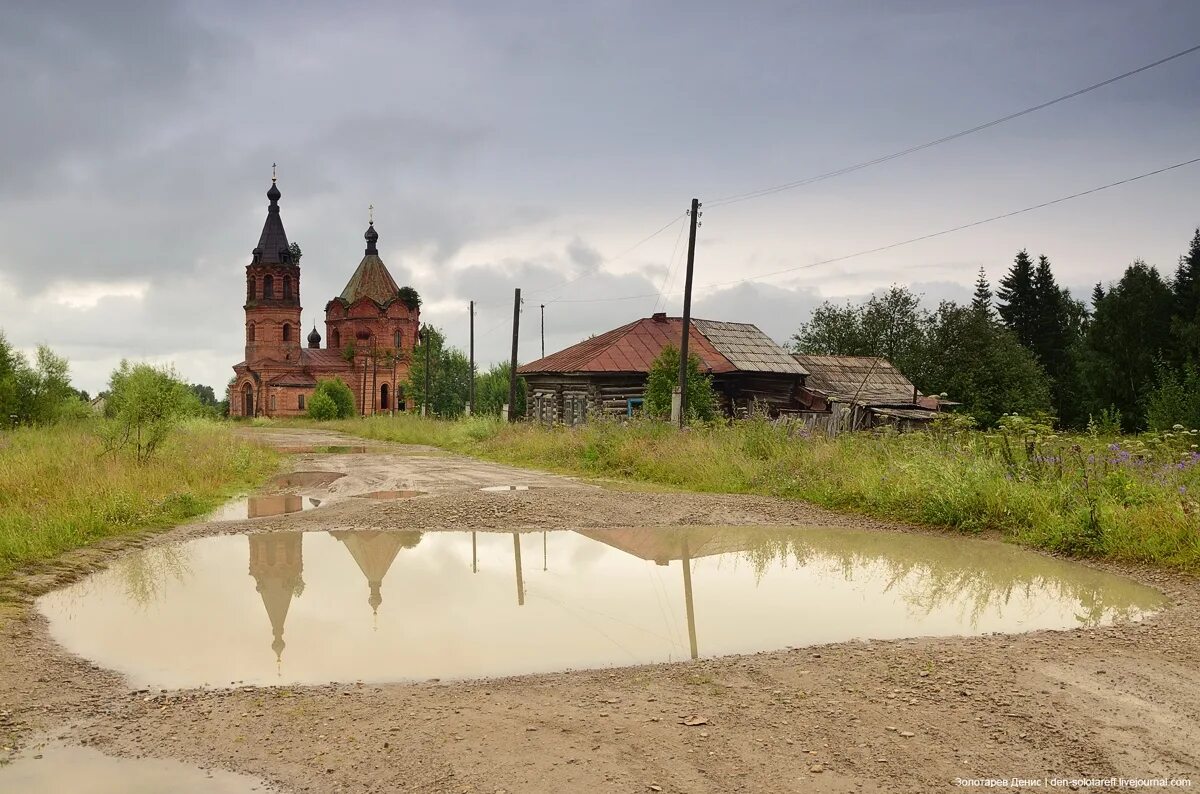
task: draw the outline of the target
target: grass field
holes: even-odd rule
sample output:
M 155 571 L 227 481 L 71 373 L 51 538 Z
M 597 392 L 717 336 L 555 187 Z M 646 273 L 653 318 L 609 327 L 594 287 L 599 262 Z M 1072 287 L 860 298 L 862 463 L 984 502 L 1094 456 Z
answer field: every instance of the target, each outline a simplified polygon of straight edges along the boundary
M 270 450 L 236 440 L 230 424 L 196 420 L 186 423 L 146 465 L 138 465 L 130 454 L 101 454 L 102 449 L 89 422 L 68 423 L 42 428 L 25 428 L 0 434 L 0 578 L 27 562 L 46 559 L 104 537 L 126 533 L 149 527 L 166 527 L 206 513 L 234 492 L 257 485 L 278 467 L 279 456 Z
M 458 421 L 425 420 L 408 415 L 334 422 L 322 425 L 367 438 L 437 446 L 492 460 L 562 472 L 651 483 L 695 491 L 760 494 L 803 500 L 835 509 L 970 532 L 996 529 L 1019 544 L 1081 556 L 1152 563 L 1200 572 L 1200 453 L 1195 430 L 1131 437 L 1063 436 L 1016 418 L 1003 430 L 988 433 L 947 428 L 925 434 L 846 434 L 831 440 L 758 421 L 696 428 L 681 433 L 659 422 L 595 422 L 573 429 L 504 424 L 485 417 Z

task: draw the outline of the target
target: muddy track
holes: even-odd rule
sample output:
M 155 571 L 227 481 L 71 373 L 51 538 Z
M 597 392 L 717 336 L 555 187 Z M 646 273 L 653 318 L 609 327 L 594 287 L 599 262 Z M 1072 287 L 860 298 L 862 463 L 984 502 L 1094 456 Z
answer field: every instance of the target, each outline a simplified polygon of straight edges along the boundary
M 848 643 L 695 662 L 468 682 L 132 692 L 121 678 L 70 655 L 53 643 L 32 604 L 35 595 L 74 580 L 135 548 L 214 533 L 342 528 L 497 530 L 710 524 L 815 524 L 907 533 L 921 530 L 832 513 L 799 503 L 756 497 L 623 491 L 415 448 L 374 445 L 365 454 L 297 454 L 291 470 L 341 473 L 298 486 L 323 500 L 320 509 L 285 516 L 194 525 L 95 545 L 2 584 L 0 607 L 0 744 L 11 749 L 49 735 L 117 755 L 165 757 L 252 774 L 289 791 L 656 791 L 945 791 L 960 777 L 1190 777 L 1200 787 L 1200 586 L 1196 578 L 1135 566 L 1100 565 L 1156 587 L 1171 597 L 1172 607 L 1139 624 L 1022 635 Z M 332 434 L 293 431 L 269 435 L 280 446 L 359 443 Z M 360 498 L 373 491 L 422 490 L 424 497 L 391 501 Z M 529 484 L 529 491 L 485 493 L 480 486 Z M 707 724 L 684 726 L 681 718 L 698 715 Z

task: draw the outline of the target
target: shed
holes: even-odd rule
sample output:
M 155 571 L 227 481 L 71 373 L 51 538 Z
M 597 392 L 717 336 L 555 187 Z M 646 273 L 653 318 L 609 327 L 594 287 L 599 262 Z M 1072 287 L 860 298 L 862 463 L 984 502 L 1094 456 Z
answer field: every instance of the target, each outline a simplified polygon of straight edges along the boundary
M 880 357 L 794 354 L 794 358 L 809 371 L 804 388 L 811 397 L 807 402 L 814 410 L 803 412 L 806 423 L 833 433 L 843 430 L 865 429 L 886 424 L 906 429 L 925 424 L 937 416 L 939 403 L 937 398 L 924 396 L 907 377 L 887 359 Z
M 680 346 L 683 326 L 682 318 L 659 313 L 627 324 L 520 367 L 518 372 L 528 383 L 528 417 L 547 423 L 577 424 L 599 411 L 614 416 L 630 416 L 640 410 L 650 367 L 667 345 Z M 757 403 L 773 413 L 794 405 L 807 373 L 804 366 L 753 324 L 692 319 L 689 330 L 689 353 L 699 357 L 702 366 L 712 377 L 721 410 L 727 415 L 744 415 Z

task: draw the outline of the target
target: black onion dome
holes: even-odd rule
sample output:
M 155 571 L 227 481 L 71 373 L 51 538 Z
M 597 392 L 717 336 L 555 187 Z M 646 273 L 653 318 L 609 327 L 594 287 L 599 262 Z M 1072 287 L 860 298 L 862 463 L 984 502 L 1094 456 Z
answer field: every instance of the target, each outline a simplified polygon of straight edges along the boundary
M 376 244 L 378 240 L 379 236 L 371 223 L 364 235 L 364 239 L 367 241 L 367 247 L 365 253 L 370 254 L 377 254 Z
M 281 197 L 281 193 L 278 188 L 276 183 L 273 179 L 271 186 L 266 194 L 268 199 L 272 202 L 277 202 Z
M 310 347 L 319 347 L 322 338 L 315 325 L 307 338 Z

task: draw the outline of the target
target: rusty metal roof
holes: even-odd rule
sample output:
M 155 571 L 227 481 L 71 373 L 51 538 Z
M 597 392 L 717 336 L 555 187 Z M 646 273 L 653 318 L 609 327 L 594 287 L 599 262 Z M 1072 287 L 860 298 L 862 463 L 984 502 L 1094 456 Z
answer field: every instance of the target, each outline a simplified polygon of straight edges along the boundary
M 805 384 L 808 389 L 823 393 L 842 402 L 854 402 L 864 405 L 913 405 L 917 394 L 912 383 L 890 362 L 883 358 L 860 356 L 841 356 L 794 354 L 794 358 L 807 369 L 809 374 Z
M 268 381 L 268 385 L 283 387 L 310 387 L 316 385 L 316 379 L 310 374 L 302 372 L 288 372 L 277 376 Z
M 637 320 L 520 367 L 517 371 L 522 374 L 545 373 L 646 373 L 667 345 L 679 346 L 682 330 L 682 318 L 659 316 Z M 803 376 L 805 370 L 756 327 L 748 324 L 726 323 L 693 319 L 689 333 L 689 353 L 699 357 L 703 367 L 713 374 L 737 372 L 782 372 Z M 780 357 L 789 359 L 781 364 Z
M 365 255 L 339 297 L 344 303 L 351 304 L 364 297 L 370 298 L 379 304 L 383 305 L 396 298 L 399 288 L 385 265 L 376 253 Z

